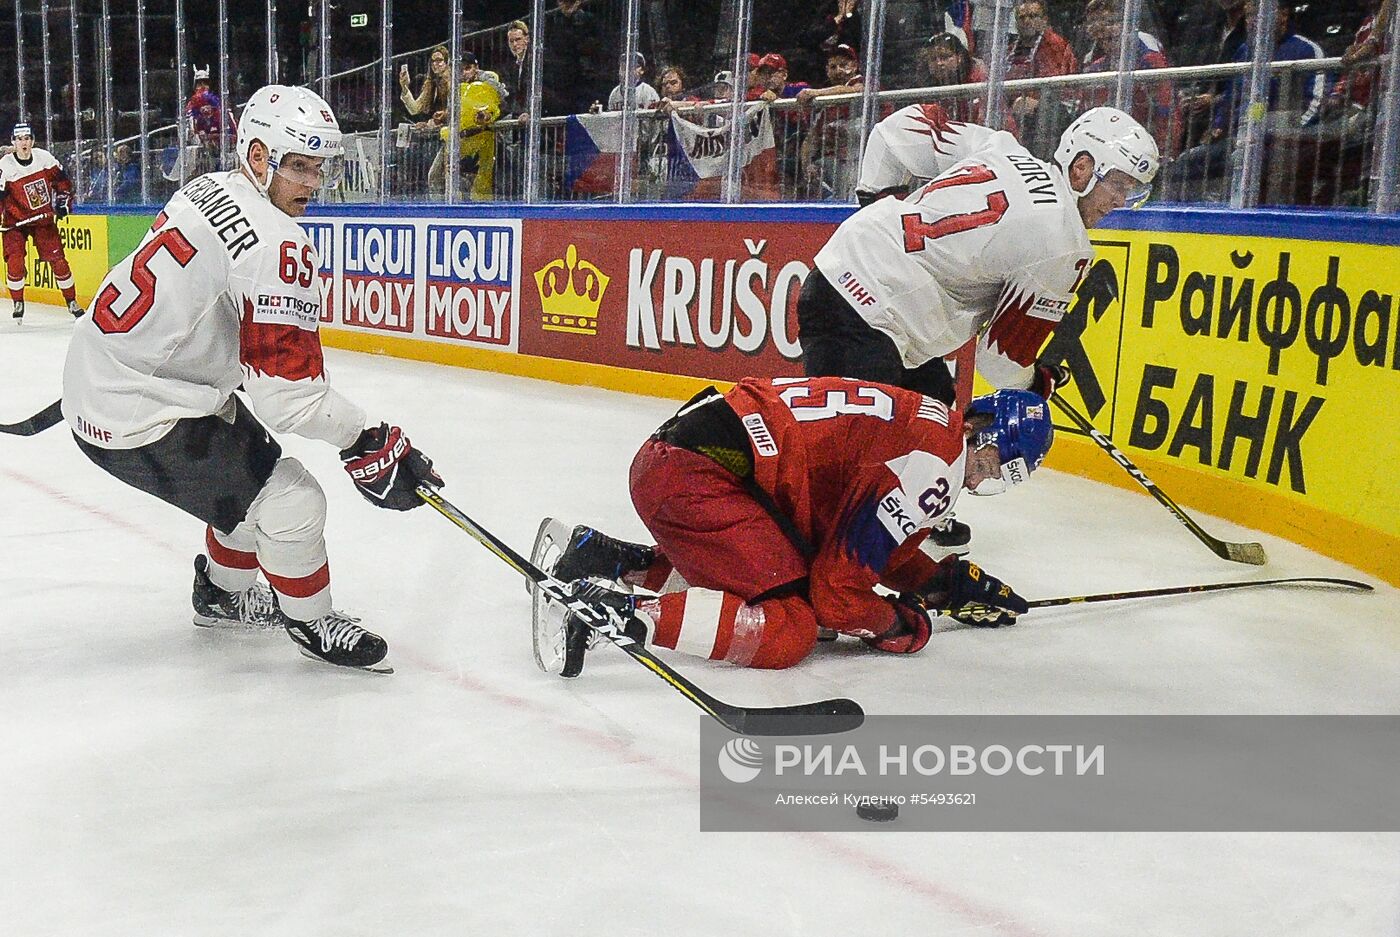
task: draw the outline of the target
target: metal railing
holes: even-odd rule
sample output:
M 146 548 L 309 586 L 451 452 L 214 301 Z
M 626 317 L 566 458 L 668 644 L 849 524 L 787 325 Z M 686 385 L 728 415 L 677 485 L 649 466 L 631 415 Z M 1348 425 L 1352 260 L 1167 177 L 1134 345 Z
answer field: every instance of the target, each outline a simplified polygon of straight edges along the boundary
M 800 102 L 779 98 L 766 106 L 761 132 L 772 134 L 772 147 L 753 158 L 743 134 L 758 131 L 760 118 L 745 115 L 748 0 L 726 0 L 738 22 L 719 23 L 710 47 L 689 52 L 732 73 L 733 95 L 707 106 L 686 105 L 687 124 L 655 109 L 629 109 L 604 118 L 541 116 L 551 59 L 539 24 L 558 12 L 535 0 L 529 16 L 528 81 L 501 107 L 502 119 L 477 125 L 457 118 L 458 94 L 445 94 L 433 113 L 410 115 L 400 97 L 399 73 L 407 66 L 410 97 L 421 92 L 434 45 L 393 54 L 390 18 L 382 15 L 377 47 L 364 63 L 326 75 L 324 65 L 353 52 L 350 35 L 331 31 L 332 4 L 319 0 L 318 40 L 307 48 L 310 85 L 328 99 L 346 132 L 349 173 L 335 199 L 346 201 L 595 200 L 631 201 L 686 198 L 850 202 L 865 138 L 875 121 L 908 102 L 940 102 L 954 119 L 996 123 L 1015 134 L 1038 157 L 1049 158 L 1062 128 L 1086 107 L 1113 102 L 1132 111 L 1158 140 L 1165 162 L 1155 192 L 1162 199 L 1211 203 L 1344 206 L 1394 212 L 1398 208 L 1396 165 L 1400 152 L 1400 68 L 1388 54 L 1343 69 L 1340 58 L 1269 62 L 1273 43 L 1265 43 L 1252 62 L 1183 68 L 1131 69 L 1144 3 L 1124 2 L 1121 44 L 1106 55 L 1120 67 L 1111 71 L 1008 81 L 994 28 L 988 81 L 973 84 L 904 88 L 913 40 L 907 33 L 886 37 L 887 2 L 866 2 L 864 66 L 874 76 L 864 89 Z M 232 164 L 232 117 L 240 100 L 280 67 L 274 20 L 242 25 L 267 32 L 267 55 L 233 60 L 223 2 L 219 3 L 217 77 L 230 76 L 217 130 L 197 133 L 187 112 L 191 35 L 210 25 L 180 0 L 175 5 L 175 100 L 148 101 L 144 4 L 137 4 L 138 56 L 113 49 L 108 67 L 83 74 L 86 47 L 98 43 L 96 61 L 108 61 L 105 0 L 71 0 L 69 29 L 46 30 L 58 20 L 48 0 L 16 0 L 17 45 L 43 39 L 43 93 L 22 96 L 22 108 L 43 110 L 44 142 L 66 161 L 84 199 L 96 201 L 159 203 L 192 175 Z M 450 57 L 448 88 L 457 85 L 461 55 L 473 52 L 484 66 L 512 61 L 505 24 L 461 34 L 462 0 L 447 0 L 440 9 Z M 642 0 L 587 0 L 608 43 L 627 62 L 627 53 L 655 48 L 656 24 L 642 21 Z M 1361 102 L 1329 94 L 1321 109 L 1299 96 L 1306 83 L 1366 74 L 1374 90 Z M 719 177 L 681 192 L 687 147 L 725 154 Z M 610 187 L 578 167 L 593 132 L 612 167 Z M 1234 104 L 1210 116 L 1183 103 L 1205 89 L 1231 87 Z M 1009 23 L 1010 0 L 992 0 L 996 23 Z M 1278 0 L 1258 0 L 1258 22 L 1269 22 Z M 137 107 L 121 109 L 133 76 L 140 89 Z M 1400 40 L 1400 16 L 1387 23 L 1386 48 Z M 622 98 L 635 93 L 636 78 L 623 68 Z M 703 94 L 714 94 L 703 74 L 689 83 Z M 129 118 L 131 114 L 139 114 L 143 131 L 132 135 Z M 138 196 L 130 183 L 132 164 L 139 179 Z

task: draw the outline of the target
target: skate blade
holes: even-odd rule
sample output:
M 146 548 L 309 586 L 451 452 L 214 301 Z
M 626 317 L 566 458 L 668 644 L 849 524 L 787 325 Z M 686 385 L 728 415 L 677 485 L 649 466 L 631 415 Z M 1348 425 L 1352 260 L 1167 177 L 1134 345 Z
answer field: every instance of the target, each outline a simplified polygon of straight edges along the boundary
M 552 517 L 544 517 L 541 522 L 532 546 L 530 561 L 535 567 L 551 575 L 572 533 L 573 528 Z M 527 595 L 535 595 L 535 582 L 527 577 L 525 584 Z
M 348 665 L 343 665 L 331 663 L 303 648 L 297 647 L 301 654 L 306 658 L 339 670 L 358 671 L 385 675 L 394 673 L 394 667 L 381 663 L 360 667 Z
M 191 619 L 194 626 L 207 629 L 246 632 L 255 632 L 284 631 L 283 626 L 279 623 L 272 623 L 261 625 L 221 618 L 196 615 Z

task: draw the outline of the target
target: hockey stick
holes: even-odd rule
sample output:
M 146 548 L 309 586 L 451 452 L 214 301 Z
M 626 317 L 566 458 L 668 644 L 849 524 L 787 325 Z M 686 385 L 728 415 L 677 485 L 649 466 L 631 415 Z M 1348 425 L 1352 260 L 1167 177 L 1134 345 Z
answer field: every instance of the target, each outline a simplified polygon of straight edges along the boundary
M 1057 392 L 1050 397 L 1078 428 L 1083 431 L 1155 498 L 1161 504 L 1171 512 L 1184 526 L 1218 556 L 1230 561 L 1252 565 L 1265 565 L 1267 558 L 1262 545 L 1256 542 L 1246 542 L 1240 543 L 1223 541 L 1209 534 L 1124 455 L 1107 436 L 1099 432 L 1084 416 L 1079 413 Z
M 1375 590 L 1371 585 L 1353 580 L 1319 577 L 1301 577 L 1296 578 L 1227 582 L 1097 594 L 1043 599 L 1029 601 L 1028 606 L 1032 609 L 1085 603 L 1102 602 L 1199 593 L 1265 586 L 1300 584 L 1313 584 L 1335 586 L 1369 592 Z
M 416 492 L 424 501 L 521 574 L 532 580 L 543 593 L 582 617 L 595 631 L 628 654 L 733 733 L 752 736 L 828 734 L 853 730 L 862 724 L 865 715 L 858 703 L 845 697 L 783 707 L 744 707 L 726 703 L 708 694 L 623 632 L 621 623 L 601 609 L 572 597 L 564 584 L 545 573 L 443 498 L 434 488 L 419 484 Z
M 26 420 L 11 424 L 0 424 L 0 433 L 4 433 L 23 436 L 32 436 L 49 428 L 62 421 L 61 400 L 57 400 Z

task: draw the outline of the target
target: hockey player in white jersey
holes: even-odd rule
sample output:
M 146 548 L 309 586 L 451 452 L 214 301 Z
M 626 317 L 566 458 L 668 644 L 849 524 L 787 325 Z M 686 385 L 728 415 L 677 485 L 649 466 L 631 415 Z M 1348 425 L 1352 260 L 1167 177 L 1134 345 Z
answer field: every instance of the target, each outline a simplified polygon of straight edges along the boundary
M 317 188 L 334 182 L 342 152 L 340 127 L 326 102 L 306 89 L 272 85 L 252 95 L 237 131 L 238 170 L 199 176 L 171 198 L 137 249 L 109 272 L 88 315 L 75 328 L 64 372 L 62 409 L 81 450 L 104 471 L 205 521 L 205 553 L 195 558 L 195 623 L 284 628 L 306 655 L 343 666 L 382 669 L 387 643 L 331 607 L 330 577 L 323 534 L 327 502 L 317 482 L 297 460 L 285 457 L 266 428 L 322 440 L 336 446 L 354 483 L 372 504 L 401 511 L 418 506 L 417 483 L 442 484 L 432 465 L 395 425 L 366 423 L 366 412 L 333 389 L 327 381 L 318 331 L 321 311 L 316 253 L 297 221 Z M 256 582 L 260 570 L 271 588 Z
M 1069 375 L 1063 367 L 1036 364 L 1038 351 L 1072 304 L 1073 293 L 1094 259 L 1087 232 L 1114 209 L 1144 201 L 1160 163 L 1154 139 L 1131 116 L 1112 108 L 1095 108 L 1078 117 L 1063 134 L 1052 164 L 1036 159 L 1008 133 L 950 120 L 937 104 L 905 107 L 876 125 L 863 158 L 858 189 L 866 205 L 847 219 L 818 253 L 797 305 L 807 376 L 845 376 L 903 386 L 952 404 L 954 384 L 943 358 L 977 337 L 976 368 L 997 388 L 1031 389 L 1047 398 Z M 924 183 L 903 197 L 876 197 L 906 191 L 912 179 Z

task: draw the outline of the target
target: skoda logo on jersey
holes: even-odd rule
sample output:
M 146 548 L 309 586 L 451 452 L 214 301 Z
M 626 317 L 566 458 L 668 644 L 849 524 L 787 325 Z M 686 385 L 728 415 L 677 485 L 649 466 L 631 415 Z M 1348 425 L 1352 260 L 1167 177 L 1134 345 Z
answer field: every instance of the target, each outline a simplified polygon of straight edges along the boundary
M 727 741 L 718 754 L 718 766 L 725 778 L 732 782 L 742 784 L 754 780 L 761 772 L 763 761 L 763 753 L 758 744 L 750 738 L 742 737 Z

